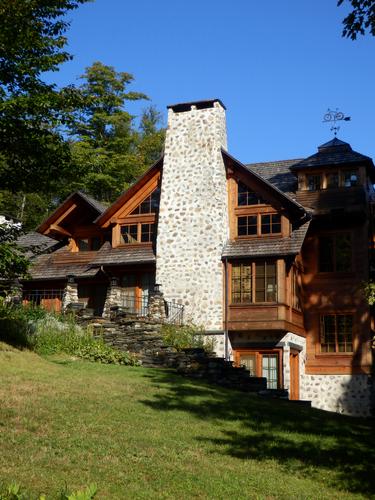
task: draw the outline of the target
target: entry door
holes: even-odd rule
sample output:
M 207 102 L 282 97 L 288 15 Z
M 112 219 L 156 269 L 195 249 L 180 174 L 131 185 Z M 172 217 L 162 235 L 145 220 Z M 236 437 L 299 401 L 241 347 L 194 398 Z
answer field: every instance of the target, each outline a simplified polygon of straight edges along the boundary
M 299 400 L 299 352 L 297 351 L 291 350 L 289 358 L 290 360 L 290 391 L 289 398 L 292 400 Z
M 250 376 L 265 377 L 267 381 L 267 389 L 278 389 L 280 376 L 279 358 L 279 354 L 274 352 L 264 352 L 260 351 L 252 352 L 239 352 L 235 353 L 235 360 L 237 365 L 246 367 L 250 371 Z
M 143 315 L 147 314 L 148 302 L 149 297 L 151 292 L 153 291 L 155 283 L 155 274 L 153 273 L 145 273 L 141 275 L 141 310 L 142 310 L 141 314 Z

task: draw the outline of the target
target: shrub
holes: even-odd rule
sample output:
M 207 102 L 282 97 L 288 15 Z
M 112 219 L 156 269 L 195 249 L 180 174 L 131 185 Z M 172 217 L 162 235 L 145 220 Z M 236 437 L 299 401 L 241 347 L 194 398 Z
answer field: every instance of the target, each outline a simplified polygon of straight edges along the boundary
M 166 324 L 162 326 L 162 333 L 164 342 L 178 350 L 189 348 L 202 348 L 208 351 L 214 350 L 214 338 L 210 339 L 205 336 L 203 328 L 192 324 L 180 326 L 174 325 Z
M 30 340 L 30 344 L 34 350 L 40 354 L 54 354 L 63 352 L 84 359 L 91 361 L 100 362 L 106 364 L 135 365 L 139 364 L 135 356 L 127 352 L 120 351 L 106 344 L 102 338 L 94 338 L 92 332 L 88 327 L 84 329 L 74 322 L 74 318 L 70 317 L 67 321 L 61 322 L 57 316 L 48 316 L 33 323 L 33 332 L 29 336 Z

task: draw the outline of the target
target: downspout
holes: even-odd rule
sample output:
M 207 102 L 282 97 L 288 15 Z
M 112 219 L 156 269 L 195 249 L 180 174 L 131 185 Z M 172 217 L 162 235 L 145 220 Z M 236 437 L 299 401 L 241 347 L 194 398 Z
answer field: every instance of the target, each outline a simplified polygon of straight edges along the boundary
M 224 325 L 225 347 L 225 359 L 229 361 L 229 346 L 228 323 L 228 293 L 229 289 L 228 278 L 228 260 L 226 257 L 224 261 L 225 277 L 225 283 L 224 306 Z

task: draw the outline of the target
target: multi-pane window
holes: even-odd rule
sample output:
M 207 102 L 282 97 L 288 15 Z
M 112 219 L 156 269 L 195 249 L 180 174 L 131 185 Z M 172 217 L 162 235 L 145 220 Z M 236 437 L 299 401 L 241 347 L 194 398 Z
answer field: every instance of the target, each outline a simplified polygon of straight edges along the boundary
M 232 264 L 232 303 L 239 303 L 252 302 L 252 264 L 247 264 L 242 263 L 238 264 Z
M 278 358 L 277 354 L 262 354 L 262 377 L 265 377 L 267 381 L 267 389 L 278 389 Z
M 306 177 L 307 185 L 307 189 L 310 191 L 316 191 L 321 189 L 321 175 L 307 175 Z
M 238 236 L 242 236 L 257 235 L 257 215 L 250 215 L 252 216 L 248 216 L 238 217 Z
M 241 182 L 239 182 L 238 185 L 238 206 L 247 206 L 261 204 L 265 204 L 266 202 L 259 196 L 253 191 Z
M 141 242 L 144 243 L 148 242 L 152 242 L 154 238 L 155 228 L 155 224 L 151 223 L 139 223 L 135 224 L 127 224 L 121 226 L 121 244 L 126 244 L 137 243 Z
M 273 234 L 277 234 L 281 233 L 281 218 L 280 214 L 256 214 L 258 215 L 239 216 L 237 219 L 237 232 L 238 236 L 252 236 Z
M 142 223 L 141 226 L 141 242 L 152 242 L 153 240 L 155 229 L 155 224 L 146 223 Z
M 276 261 L 258 261 L 250 263 L 240 263 L 232 264 L 232 303 L 277 302 L 277 282 Z
M 281 233 L 281 218 L 280 214 L 262 214 L 261 217 L 261 233 L 264 234 L 268 234 Z
M 321 352 L 328 353 L 353 352 L 353 315 L 341 315 L 333 314 L 331 315 L 327 315 L 321 316 L 320 333 Z
M 136 243 L 137 242 L 138 234 L 138 224 L 129 224 L 121 226 L 121 243 L 126 244 L 132 243 Z
M 350 233 L 341 233 L 337 234 L 322 236 L 319 239 L 319 272 L 340 272 L 351 271 L 352 263 L 352 246 Z
M 149 214 L 158 212 L 160 197 L 160 188 L 158 188 L 152 192 L 145 200 L 132 211 L 130 215 L 143 214 Z

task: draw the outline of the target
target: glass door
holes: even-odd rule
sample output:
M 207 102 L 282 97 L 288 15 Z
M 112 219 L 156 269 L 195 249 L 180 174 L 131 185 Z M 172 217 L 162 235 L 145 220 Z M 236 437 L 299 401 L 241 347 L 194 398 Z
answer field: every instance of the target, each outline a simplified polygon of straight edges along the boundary
M 267 379 L 267 389 L 278 389 L 278 354 L 262 354 L 262 376 Z

